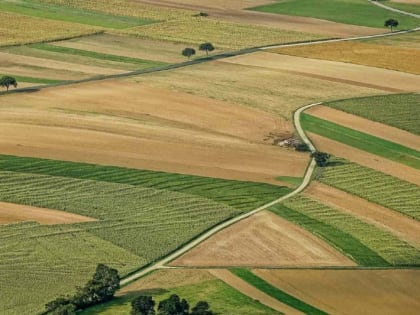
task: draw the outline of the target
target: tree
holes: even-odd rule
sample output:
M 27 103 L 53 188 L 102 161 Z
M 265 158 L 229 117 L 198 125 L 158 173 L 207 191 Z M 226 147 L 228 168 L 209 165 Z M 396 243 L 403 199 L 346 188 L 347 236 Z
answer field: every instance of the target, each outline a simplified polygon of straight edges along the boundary
M 328 153 L 316 151 L 317 152 L 312 153 L 311 156 L 312 157 L 314 158 L 318 166 L 323 167 L 327 165 L 329 160 L 330 156 Z
M 12 77 L 8 76 L 3 76 L 0 80 L 0 86 L 5 87 L 6 87 L 7 91 L 8 91 L 10 86 L 14 86 L 16 88 L 18 84 L 17 83 L 16 79 Z
M 138 297 L 134 299 L 131 303 L 132 306 L 131 315 L 155 315 L 155 309 L 154 311 L 155 302 L 151 296 L 138 296 Z
M 158 306 L 158 315 L 188 315 L 189 313 L 189 305 L 185 299 L 180 300 L 179 296 L 174 294 L 175 295 L 172 295 L 167 299 L 161 301 Z
M 76 308 L 74 304 L 66 304 L 68 305 L 63 305 L 57 308 L 49 314 L 54 315 L 76 315 Z
M 210 309 L 210 308 L 209 304 L 205 301 L 199 301 L 192 309 L 190 315 L 214 315 L 214 314 Z
M 399 23 L 397 20 L 393 19 L 388 19 L 387 21 L 386 19 L 384 26 L 387 27 L 391 27 L 391 32 L 392 32 L 394 27 L 398 27 Z
M 202 51 L 206 51 L 207 56 L 208 54 L 208 53 L 214 50 L 215 50 L 215 48 L 211 43 L 207 42 L 205 43 L 204 43 L 199 46 L 199 50 Z
M 186 48 L 182 51 L 182 55 L 186 57 L 191 58 L 191 56 L 195 55 L 196 53 L 195 49 L 191 48 Z

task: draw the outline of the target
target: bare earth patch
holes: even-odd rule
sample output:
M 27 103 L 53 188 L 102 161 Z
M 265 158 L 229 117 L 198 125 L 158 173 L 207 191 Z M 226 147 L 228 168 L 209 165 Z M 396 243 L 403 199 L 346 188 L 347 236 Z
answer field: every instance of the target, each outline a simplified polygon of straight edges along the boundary
M 355 263 L 315 236 L 295 225 L 270 212 L 264 211 L 233 225 L 213 236 L 173 262 L 172 266 L 218 266 L 262 266 L 267 267 L 290 266 L 312 266 L 353 266 Z
M 209 271 L 210 273 L 238 291 L 254 299 L 267 306 L 284 314 L 297 315 L 302 315 L 305 314 L 301 312 L 284 304 L 263 292 L 252 286 L 232 273 L 228 270 L 214 269 Z
M 389 231 L 413 245 L 420 248 L 420 222 L 407 217 L 399 213 L 386 208 L 340 190 L 318 182 L 313 182 L 310 186 L 304 193 L 327 205 L 340 209 L 363 220 Z
M 72 223 L 85 222 L 96 221 L 96 219 L 91 218 L 67 212 L 49 209 L 42 208 L 38 208 L 29 206 L 0 202 L 0 224 L 8 224 L 21 222 L 28 221 L 35 221 L 41 224 L 51 225 L 56 224 L 68 224 Z
M 277 287 L 302 300 L 331 314 L 344 315 L 354 314 L 391 315 L 416 315 L 420 307 L 420 289 L 420 270 L 412 270 L 253 270 L 256 274 Z
M 411 133 L 403 130 L 367 119 L 325 106 L 320 105 L 310 108 L 307 112 L 316 117 L 336 123 L 340 125 L 385 139 L 420 151 L 420 136 Z
M 274 178 L 278 176 L 302 176 L 306 167 L 308 156 L 272 145 L 274 137 L 289 137 L 292 132 L 290 125 L 271 115 L 258 110 L 173 91 L 153 88 L 124 81 L 105 81 L 46 89 L 35 93 L 2 96 L 7 106 L 0 107 L 0 150 L 5 154 L 42 157 L 131 167 L 216 177 L 257 181 L 279 184 Z
M 381 157 L 355 148 L 330 139 L 312 133 L 308 133 L 309 137 L 314 143 L 316 148 L 321 151 L 327 152 L 336 156 L 344 158 L 362 165 L 396 177 L 402 180 L 410 182 L 420 186 L 420 171 L 408 166 Z
M 420 76 L 412 74 L 372 67 L 325 60 L 311 59 L 263 52 L 256 53 L 224 59 L 223 62 L 227 62 L 258 67 L 275 69 L 336 82 L 341 82 L 354 85 L 380 89 L 392 92 L 403 92 L 401 91 L 413 92 L 420 91 Z

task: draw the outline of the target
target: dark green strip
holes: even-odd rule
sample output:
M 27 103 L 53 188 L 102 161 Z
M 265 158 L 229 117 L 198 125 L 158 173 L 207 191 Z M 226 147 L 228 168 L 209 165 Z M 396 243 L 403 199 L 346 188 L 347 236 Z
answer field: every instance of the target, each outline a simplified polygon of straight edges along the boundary
M 304 113 L 301 116 L 302 127 L 306 130 L 331 139 L 354 147 L 365 151 L 406 165 L 420 170 L 420 152 L 406 147 L 396 143 L 345 127 Z
M 71 55 L 75 55 L 110 61 L 126 63 L 140 65 L 145 67 L 149 67 L 162 66 L 167 64 L 163 62 L 153 61 L 136 58 L 121 56 L 117 55 L 107 54 L 84 50 L 53 45 L 49 44 L 34 44 L 29 46 L 29 47 L 41 50 L 59 53 Z
M 272 206 L 269 210 L 287 220 L 300 226 L 323 239 L 350 256 L 357 263 L 362 266 L 370 266 L 379 267 L 390 266 L 390 264 L 375 252 L 355 238 L 353 236 L 325 223 L 309 217 L 284 205 L 283 204 Z
M 279 301 L 292 307 L 306 314 L 315 315 L 327 315 L 329 314 L 304 302 L 270 284 L 250 271 L 246 269 L 231 269 L 231 272 L 234 274 L 265 293 L 271 296 Z
M 63 82 L 63 80 L 58 80 L 42 78 L 29 77 L 23 76 L 19 76 L 8 74 L 0 74 L 0 77 L 4 75 L 13 76 L 17 81 L 19 85 L 19 82 L 33 83 L 46 84 L 52 84 L 56 83 Z

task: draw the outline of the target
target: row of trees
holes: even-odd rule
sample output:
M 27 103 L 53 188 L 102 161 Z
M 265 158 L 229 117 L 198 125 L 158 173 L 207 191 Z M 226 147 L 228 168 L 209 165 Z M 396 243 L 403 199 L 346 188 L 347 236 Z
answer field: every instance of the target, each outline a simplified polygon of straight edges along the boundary
M 199 48 L 200 51 L 205 51 L 207 56 L 208 56 L 208 53 L 211 52 L 215 50 L 215 48 L 212 43 L 208 42 L 207 42 L 200 45 Z M 189 58 L 194 55 L 196 54 L 196 50 L 193 48 L 186 48 L 182 51 L 182 55 Z
M 53 315 L 72 315 L 76 314 L 76 311 L 84 309 L 90 306 L 105 302 L 111 300 L 114 296 L 115 292 L 120 288 L 120 278 L 116 269 L 113 269 L 103 264 L 98 264 L 95 272 L 91 280 L 88 281 L 84 287 L 78 287 L 75 296 L 60 297 L 46 304 L 44 314 Z
M 185 299 L 181 299 L 179 296 L 174 294 L 167 299 L 161 301 L 158 306 L 157 311 L 157 315 L 215 315 L 215 313 L 210 310 L 209 304 L 205 301 L 200 301 L 190 310 L 189 303 Z M 151 296 L 142 295 L 135 298 L 131 303 L 132 308 L 131 311 L 131 315 L 156 315 L 155 307 L 156 303 Z

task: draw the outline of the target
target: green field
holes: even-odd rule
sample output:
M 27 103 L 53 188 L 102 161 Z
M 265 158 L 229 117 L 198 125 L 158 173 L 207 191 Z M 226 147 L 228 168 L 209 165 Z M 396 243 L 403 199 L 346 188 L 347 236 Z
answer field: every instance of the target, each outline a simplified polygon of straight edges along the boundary
M 324 183 L 388 208 L 399 212 L 415 219 L 420 220 L 420 203 L 417 201 L 420 200 L 420 187 L 374 170 L 342 159 L 335 158 L 331 160 L 334 166 L 324 168 L 319 180 Z
M 420 265 L 420 251 L 411 246 L 404 241 L 399 239 L 394 235 L 386 231 L 365 222 L 353 216 L 306 197 L 297 196 L 284 202 L 283 204 L 271 207 L 270 210 L 282 217 L 296 224 L 321 237 L 346 254 L 360 265 L 364 266 L 411 265 Z
M 414 134 L 420 135 L 420 94 L 397 94 L 395 95 L 388 95 L 358 98 L 327 103 L 325 104 L 328 106 L 345 112 L 363 117 L 373 121 L 379 122 L 385 124 L 408 131 Z
M 420 151 L 415 150 L 387 140 L 345 127 L 326 120 L 321 119 L 305 113 L 301 115 L 301 120 L 302 126 L 305 130 L 359 149 L 406 165 L 420 170 Z
M 420 22 L 418 19 L 383 9 L 372 4 L 364 0 L 279 0 L 275 3 L 252 8 L 252 10 L 265 12 L 298 16 L 303 16 L 329 20 L 342 23 L 380 28 L 384 28 L 384 20 L 391 18 L 397 19 L 400 23 L 399 29 L 411 29 L 419 26 Z
M 162 300 L 167 298 L 172 294 L 176 294 L 183 298 L 187 299 L 190 305 L 195 305 L 198 301 L 203 300 L 207 301 L 210 305 L 212 310 L 221 315 L 223 314 L 260 315 L 279 315 L 280 313 L 269 308 L 235 290 L 220 280 L 208 280 L 201 283 L 173 288 L 167 290 L 143 291 L 142 294 L 151 294 L 157 303 Z M 129 314 L 131 308 L 130 303 L 134 296 L 126 295 L 128 296 L 119 297 L 110 302 L 86 310 L 80 313 L 82 315 L 125 315 Z
M 388 6 L 391 7 L 404 11 L 417 14 L 420 14 L 420 4 L 399 3 L 393 1 L 385 0 L 379 0 L 379 1 Z
M 42 78 L 29 77 L 23 76 L 19 76 L 8 74 L 0 74 L 0 78 L 1 77 L 5 75 L 13 76 L 17 81 L 19 85 L 19 82 L 32 83 L 47 84 L 51 84 L 63 82 L 61 80 L 57 80 Z
M 58 20 L 109 28 L 120 29 L 142 25 L 153 23 L 153 20 L 136 18 L 132 17 L 107 14 L 96 11 L 93 11 L 66 6 L 60 6 L 52 4 L 48 4 L 35 1 L 21 0 L 0 0 L 0 10 L 35 17 Z
M 247 269 L 233 269 L 230 271 L 253 286 L 283 303 L 288 305 L 306 314 L 317 315 L 326 315 L 329 314 L 308 304 L 300 300 L 273 286 Z

